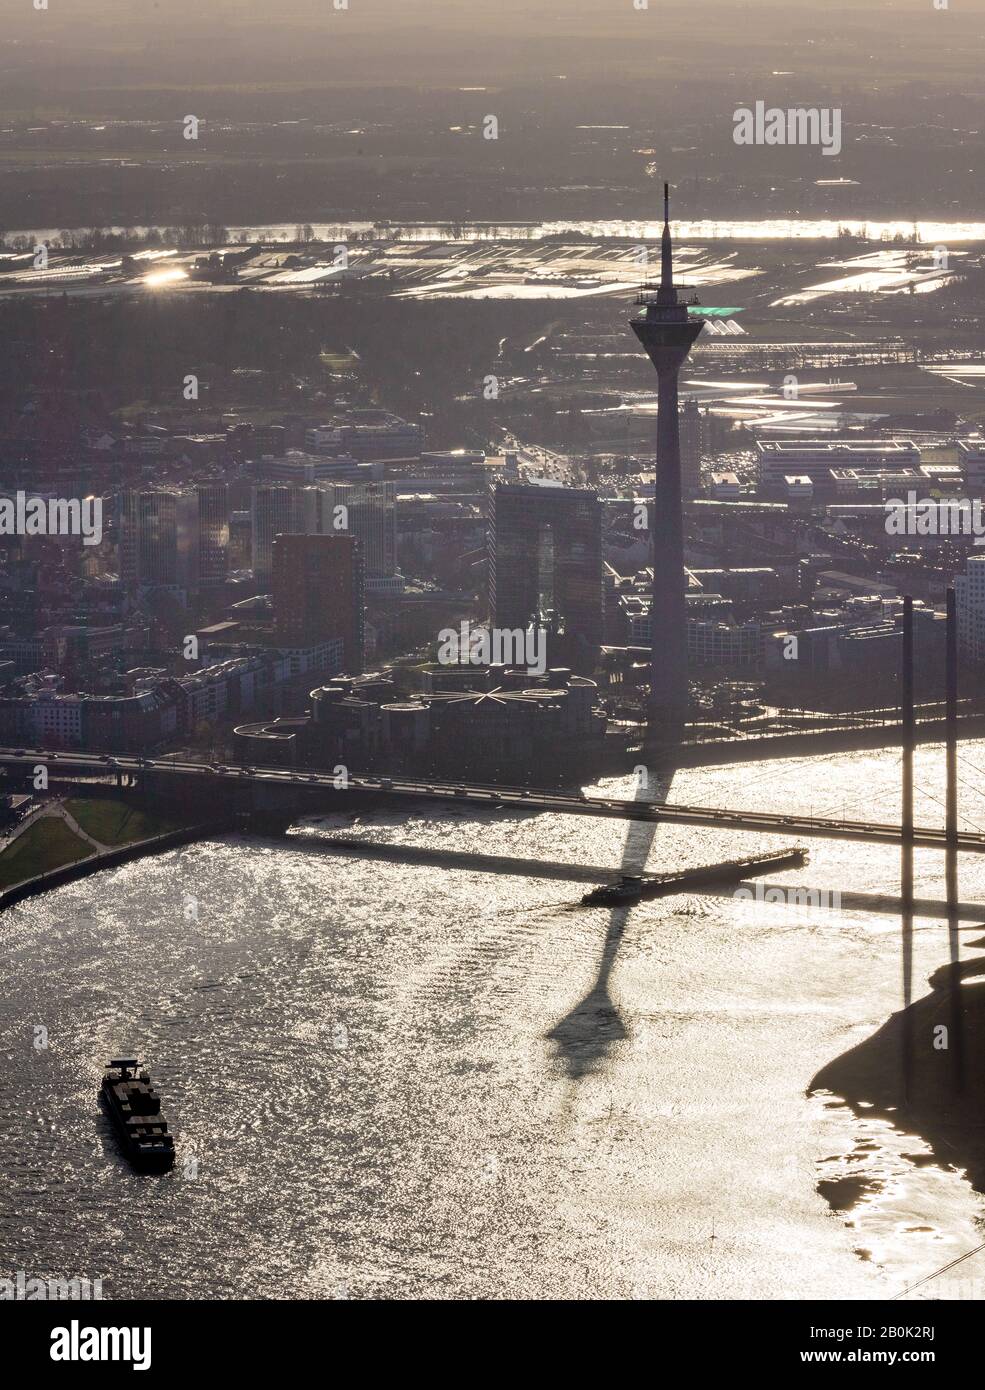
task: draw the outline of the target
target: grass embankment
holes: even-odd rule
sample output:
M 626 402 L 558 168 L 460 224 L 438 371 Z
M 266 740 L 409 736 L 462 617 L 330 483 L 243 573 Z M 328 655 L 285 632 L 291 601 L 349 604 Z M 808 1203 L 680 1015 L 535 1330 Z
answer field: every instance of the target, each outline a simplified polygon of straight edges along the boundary
M 21 882 L 78 862 L 96 853 L 96 848 L 74 832 L 59 814 L 42 816 L 19 835 L 0 854 L 0 892 Z M 150 814 L 123 801 L 109 798 L 71 798 L 64 803 L 65 808 L 85 833 L 105 849 L 117 849 L 139 841 L 180 829 L 180 823 L 163 817 Z
M 0 856 L 0 891 L 14 884 L 86 858 L 93 853 L 93 848 L 72 831 L 60 816 L 44 816 L 26 829 Z
M 181 828 L 178 823 L 159 816 L 148 814 L 139 808 L 123 801 L 99 798 L 72 798 L 65 802 L 66 809 L 84 831 L 99 843 L 109 848 L 115 848 Z

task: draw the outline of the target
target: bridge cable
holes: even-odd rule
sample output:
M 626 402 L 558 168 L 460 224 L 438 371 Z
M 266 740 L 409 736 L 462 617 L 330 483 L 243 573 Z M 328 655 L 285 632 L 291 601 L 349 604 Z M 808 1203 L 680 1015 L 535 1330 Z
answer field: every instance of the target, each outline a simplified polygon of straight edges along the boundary
M 985 1249 L 985 1242 L 955 1259 L 929 1275 L 904 1289 L 892 1297 L 889 1301 L 897 1301 L 921 1286 L 952 1269 L 974 1255 Z

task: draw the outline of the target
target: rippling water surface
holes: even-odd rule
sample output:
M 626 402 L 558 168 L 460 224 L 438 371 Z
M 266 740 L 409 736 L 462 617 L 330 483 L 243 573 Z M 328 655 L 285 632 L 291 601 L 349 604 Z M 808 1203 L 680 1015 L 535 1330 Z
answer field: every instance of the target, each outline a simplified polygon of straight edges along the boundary
M 765 848 L 762 837 L 552 815 L 440 812 L 422 805 L 306 824 L 284 841 L 224 838 L 132 864 L 25 904 L 1 918 L 0 1273 L 103 1277 L 107 1297 L 885 1298 L 982 1242 L 982 1200 L 966 1176 L 963 1149 L 948 1163 L 917 1133 L 808 1089 L 815 1074 L 879 1030 L 900 1006 L 899 918 L 849 907 L 836 911 L 690 895 L 619 910 L 570 910 L 585 884 L 517 875 L 508 860 L 670 869 Z M 898 814 L 898 751 L 678 772 L 670 799 L 890 818 Z M 137 1177 L 120 1159 L 96 1098 L 103 1060 L 132 1050 L 150 1063 L 182 1156 L 172 1175 Z M 891 847 L 813 841 L 810 867 L 779 879 L 850 893 L 893 893 L 899 856 Z M 380 843 L 503 856 L 502 873 L 376 860 L 328 847 L 339 832 Z M 913 994 L 948 960 L 943 923 L 917 921 Z M 940 824 L 942 752 L 918 752 L 918 820 Z M 985 1254 L 925 1287 L 928 1297 L 981 1296 Z M 917 895 L 943 897 L 940 855 L 917 851 Z M 984 901 L 985 859 L 962 855 L 962 901 Z M 970 770 L 962 794 L 969 822 L 985 823 L 984 801 Z M 977 958 L 982 931 L 965 923 L 963 957 Z M 35 1049 L 35 1026 L 47 1028 L 48 1048 Z

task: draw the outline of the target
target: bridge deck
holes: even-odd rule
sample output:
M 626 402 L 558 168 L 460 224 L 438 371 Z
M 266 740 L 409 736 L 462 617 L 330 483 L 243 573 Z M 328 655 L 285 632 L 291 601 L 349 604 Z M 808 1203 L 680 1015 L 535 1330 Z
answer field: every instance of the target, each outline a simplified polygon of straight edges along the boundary
M 831 838 L 900 844 L 901 826 L 890 823 L 845 820 L 789 814 L 595 797 L 553 791 L 479 784 L 457 784 L 393 777 L 348 777 L 348 790 L 399 800 L 438 800 L 462 804 L 514 806 L 529 810 L 634 820 L 642 822 L 692 825 L 817 838 Z M 332 774 L 271 767 L 227 767 L 162 757 L 145 759 L 121 755 L 112 757 L 59 751 L 0 749 L 0 767 L 45 765 L 52 775 L 107 773 L 148 774 L 283 787 L 299 792 L 334 791 L 343 795 Z M 917 827 L 913 843 L 918 847 L 945 849 L 943 828 Z M 958 848 L 964 852 L 985 853 L 985 834 L 963 831 L 958 835 Z

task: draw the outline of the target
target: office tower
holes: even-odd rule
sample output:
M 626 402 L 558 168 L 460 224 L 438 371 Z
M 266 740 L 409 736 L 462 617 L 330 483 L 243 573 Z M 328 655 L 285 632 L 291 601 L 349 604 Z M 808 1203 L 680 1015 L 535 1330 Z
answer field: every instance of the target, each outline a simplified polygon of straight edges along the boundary
M 196 485 L 192 490 L 197 499 L 194 531 L 197 537 L 197 553 L 191 557 L 190 564 L 198 572 L 200 586 L 225 582 L 228 570 L 228 553 L 230 529 L 230 509 L 228 489 L 225 484 Z
M 678 412 L 678 373 L 703 325 L 701 321 L 691 318 L 673 283 L 672 249 L 669 219 L 669 188 L 665 183 L 660 285 L 655 293 L 644 288 L 637 301 L 644 311 L 630 322 L 658 374 L 658 412 L 656 482 L 650 520 L 653 566 L 651 679 L 648 718 L 653 736 L 669 740 L 680 736 L 688 714 L 687 635 L 683 534 L 681 457 Z
M 366 578 L 390 577 L 396 573 L 396 513 L 394 484 L 389 482 L 364 484 L 325 484 L 318 489 L 324 496 L 318 529 L 321 534 L 350 535 L 360 543 Z
M 601 505 L 594 491 L 556 486 L 500 484 L 491 491 L 488 524 L 488 590 L 491 617 L 495 627 L 513 629 L 541 624 L 570 638 L 587 657 L 593 658 L 601 642 L 603 603 Z
M 127 584 L 139 587 L 169 587 L 188 591 L 223 582 L 226 576 L 229 529 L 228 488 L 223 484 L 205 484 L 192 487 L 124 491 L 120 502 L 120 573 Z
M 362 671 L 364 642 L 364 584 L 362 560 L 359 543 L 351 537 L 337 536 L 279 534 L 273 539 L 271 575 L 275 641 L 283 647 L 310 647 L 333 638 L 343 638 L 345 669 L 354 674 Z
M 974 555 L 967 558 L 965 574 L 954 576 L 959 651 L 964 660 L 975 666 L 985 665 L 985 555 Z
M 304 487 L 282 484 L 258 485 L 253 488 L 251 512 L 254 573 L 263 583 L 270 579 L 273 539 L 278 535 L 303 535 L 350 536 L 360 542 L 365 574 L 370 577 L 388 577 L 396 573 L 396 511 L 393 483 L 349 484 L 322 483 Z
M 256 485 L 252 490 L 251 507 L 252 535 L 252 567 L 258 580 L 265 583 L 270 579 L 272 564 L 272 544 L 277 535 L 310 535 L 318 532 L 321 497 L 315 487 L 300 487 L 284 484 Z

